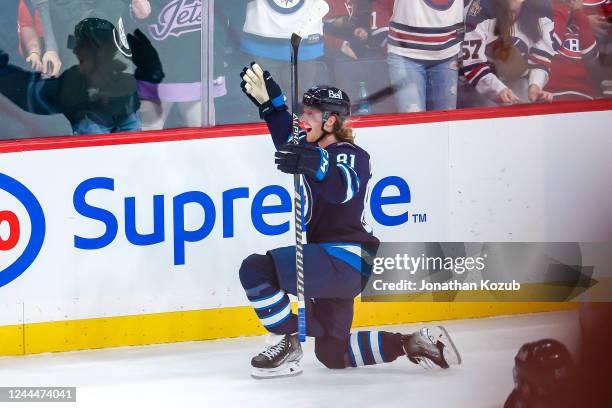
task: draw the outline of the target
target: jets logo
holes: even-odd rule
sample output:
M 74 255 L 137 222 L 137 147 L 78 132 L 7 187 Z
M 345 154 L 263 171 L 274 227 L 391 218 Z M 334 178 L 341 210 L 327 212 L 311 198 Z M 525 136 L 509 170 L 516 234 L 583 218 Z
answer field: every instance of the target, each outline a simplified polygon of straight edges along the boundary
M 279 7 L 287 9 L 290 8 L 294 7 L 298 2 L 300 0 L 272 0 L 274 4 L 275 4 Z
M 430 7 L 436 10 L 442 11 L 447 10 L 454 4 L 456 0 L 424 0 L 425 3 Z
M 268 0 L 268 4 L 270 5 L 272 9 L 280 13 L 287 14 L 294 13 L 302 7 L 305 1 L 306 0 Z

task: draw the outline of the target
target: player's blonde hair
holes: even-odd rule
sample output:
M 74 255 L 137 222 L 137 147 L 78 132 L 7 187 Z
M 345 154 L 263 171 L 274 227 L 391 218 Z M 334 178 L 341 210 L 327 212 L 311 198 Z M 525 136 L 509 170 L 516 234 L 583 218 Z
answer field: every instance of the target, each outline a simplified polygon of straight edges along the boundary
M 336 117 L 331 133 L 333 133 L 339 141 L 343 142 L 347 142 L 353 144 L 355 144 L 354 130 L 350 127 L 347 126 L 347 121 L 337 114 L 333 112 L 332 116 Z

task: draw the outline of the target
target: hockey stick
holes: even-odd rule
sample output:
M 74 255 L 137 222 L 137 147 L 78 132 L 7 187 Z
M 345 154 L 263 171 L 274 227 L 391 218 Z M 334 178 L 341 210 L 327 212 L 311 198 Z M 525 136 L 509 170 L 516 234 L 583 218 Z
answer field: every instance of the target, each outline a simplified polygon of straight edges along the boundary
M 299 48 L 302 38 L 306 35 L 307 31 L 313 24 L 322 19 L 329 10 L 328 4 L 322 0 L 316 0 L 309 10 L 307 15 L 300 28 L 291 35 L 291 77 L 292 99 L 292 142 L 299 145 L 299 126 L 298 103 L 298 54 Z M 302 176 L 297 173 L 294 177 L 294 195 L 296 246 L 296 289 L 298 301 L 298 337 L 300 342 L 306 342 L 306 321 L 304 291 L 303 239 L 302 193 Z
M 365 98 L 359 100 L 351 105 L 351 112 L 354 112 L 358 110 L 361 104 L 368 103 L 372 104 L 377 102 L 382 99 L 394 94 L 398 88 L 394 85 L 390 85 L 372 94 Z

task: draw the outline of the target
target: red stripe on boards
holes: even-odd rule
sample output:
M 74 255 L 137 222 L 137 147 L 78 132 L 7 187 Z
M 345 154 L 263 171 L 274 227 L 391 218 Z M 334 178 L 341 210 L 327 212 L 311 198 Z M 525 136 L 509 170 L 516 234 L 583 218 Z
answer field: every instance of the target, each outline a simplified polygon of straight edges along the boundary
M 208 128 L 184 128 L 155 131 L 117 133 L 113 134 L 85 136 L 64 136 L 26 139 L 6 140 L 0 141 L 0 153 L 4 153 L 104 146 L 191 140 L 198 139 L 267 135 L 268 131 L 265 123 L 260 122 L 252 124 L 232 125 L 225 125 Z M 612 111 L 612 99 L 602 99 L 590 101 L 575 101 L 507 106 L 412 113 L 405 113 L 359 116 L 351 118 L 350 126 L 357 128 L 379 127 L 467 120 L 474 120 L 584 112 L 607 111 Z

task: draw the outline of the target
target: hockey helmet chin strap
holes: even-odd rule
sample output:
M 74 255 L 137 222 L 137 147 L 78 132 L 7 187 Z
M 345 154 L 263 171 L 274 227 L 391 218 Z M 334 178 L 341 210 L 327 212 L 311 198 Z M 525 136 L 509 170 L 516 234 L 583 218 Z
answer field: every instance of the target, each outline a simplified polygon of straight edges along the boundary
M 331 134 L 331 132 L 327 132 L 324 127 L 326 123 L 330 116 L 331 116 L 332 112 L 325 110 L 327 111 L 323 111 L 322 122 L 322 127 L 321 125 L 322 133 L 321 135 L 314 143 L 318 144 L 318 142 L 325 138 L 327 135 Z

